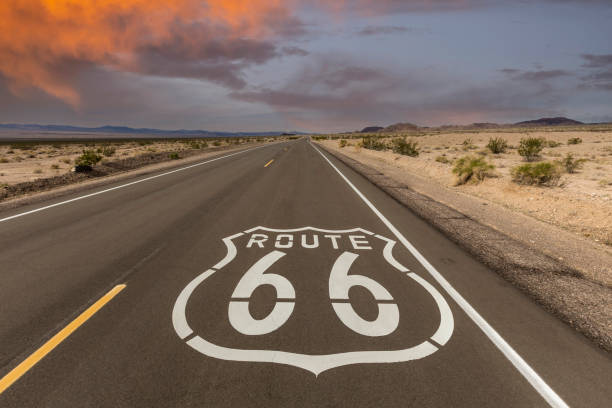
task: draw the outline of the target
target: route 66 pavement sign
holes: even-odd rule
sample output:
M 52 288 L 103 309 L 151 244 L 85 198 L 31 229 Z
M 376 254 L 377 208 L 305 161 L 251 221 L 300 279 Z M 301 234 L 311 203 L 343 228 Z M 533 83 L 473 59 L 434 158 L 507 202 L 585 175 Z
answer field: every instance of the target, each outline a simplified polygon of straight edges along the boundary
M 450 340 L 454 327 L 453 315 L 445 299 L 433 285 L 398 262 L 392 254 L 396 241 L 360 228 L 333 230 L 310 227 L 283 229 L 256 227 L 222 239 L 228 252 L 221 261 L 192 280 L 182 291 L 175 302 L 172 318 L 175 331 L 190 347 L 209 357 L 231 361 L 276 363 L 299 367 L 318 375 L 326 370 L 352 364 L 376 364 L 405 362 L 424 358 L 436 352 Z M 356 291 L 373 300 L 378 312 L 366 320 L 354 306 L 352 294 Z M 253 303 L 262 298 L 261 291 L 266 286 L 275 290 L 276 298 L 264 308 L 263 316 L 253 316 Z M 435 321 L 415 331 L 418 337 L 405 335 L 416 321 L 414 313 L 428 308 Z M 412 320 L 404 323 L 404 315 L 411 313 Z M 307 350 L 313 343 L 316 349 Z

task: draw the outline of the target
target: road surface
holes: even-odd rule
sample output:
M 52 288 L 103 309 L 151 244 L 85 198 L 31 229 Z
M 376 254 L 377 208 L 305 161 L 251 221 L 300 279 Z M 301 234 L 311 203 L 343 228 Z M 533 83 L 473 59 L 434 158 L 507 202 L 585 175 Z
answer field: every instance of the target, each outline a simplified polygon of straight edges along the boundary
M 247 150 L 169 172 L 0 213 L 0 407 L 483 407 L 612 407 L 612 359 L 356 173 L 303 139 Z

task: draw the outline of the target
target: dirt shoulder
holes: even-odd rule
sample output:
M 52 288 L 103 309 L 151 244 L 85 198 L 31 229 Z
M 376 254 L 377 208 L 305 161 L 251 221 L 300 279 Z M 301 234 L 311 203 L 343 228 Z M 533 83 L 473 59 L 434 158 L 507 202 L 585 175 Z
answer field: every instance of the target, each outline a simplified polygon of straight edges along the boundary
M 179 159 L 170 159 L 167 152 L 156 153 L 156 155 L 135 155 L 127 158 L 114 161 L 107 161 L 101 165 L 96 166 L 91 173 L 71 173 L 5 186 L 0 190 L 0 211 L 36 203 L 89 189 L 103 186 L 120 181 L 194 163 L 203 160 L 263 145 L 263 141 L 238 145 L 231 145 L 207 148 L 200 150 L 185 150 L 180 153 Z
M 420 151 L 418 158 L 395 154 L 389 150 L 377 151 L 360 148 L 356 145 L 361 139 L 348 140 L 348 145 L 340 150 L 338 140 L 325 140 L 321 142 L 328 148 L 337 149 L 350 157 L 373 167 L 416 190 L 450 206 L 483 223 L 499 230 L 567 264 L 592 280 L 612 287 L 612 186 L 600 182 L 612 177 L 612 132 L 550 132 L 534 131 L 528 135 L 520 133 L 449 133 L 412 138 L 419 143 Z M 497 155 L 491 154 L 485 147 L 490 137 L 502 137 L 512 146 L 517 146 L 520 139 L 527 136 L 543 138 L 560 145 L 546 148 L 542 153 L 542 161 L 557 160 L 569 153 L 578 158 L 587 159 L 580 170 L 573 174 L 564 174 L 560 186 L 544 187 L 519 185 L 511 180 L 510 169 L 525 163 L 514 148 Z M 456 177 L 452 172 L 453 162 L 460 157 L 475 154 L 494 165 L 496 177 L 487 179 L 482 183 L 456 186 Z M 582 142 L 576 145 L 568 145 L 567 140 L 578 137 Z
M 363 175 L 431 224 L 478 259 L 533 298 L 536 302 L 608 351 L 612 351 L 612 256 L 607 248 L 572 233 L 484 199 L 455 191 L 428 178 L 426 172 L 417 175 L 398 165 L 393 153 L 368 151 L 364 149 L 338 148 L 338 141 L 323 141 L 318 143 L 332 154 Z

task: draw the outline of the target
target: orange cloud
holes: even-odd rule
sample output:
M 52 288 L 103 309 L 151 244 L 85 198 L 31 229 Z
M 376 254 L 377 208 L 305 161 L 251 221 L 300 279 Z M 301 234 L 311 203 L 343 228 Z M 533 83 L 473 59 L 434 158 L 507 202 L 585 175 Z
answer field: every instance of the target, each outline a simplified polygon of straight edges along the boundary
M 111 70 L 151 75 L 209 80 L 237 90 L 247 85 L 241 74 L 248 65 L 262 63 L 276 56 L 278 52 L 271 37 L 275 35 L 295 35 L 301 31 L 299 21 L 294 15 L 297 8 L 303 5 L 310 5 L 341 18 L 352 13 L 363 15 L 465 7 L 490 1 L 488 0 L 205 0 L 0 0 L 0 76 L 6 78 L 13 93 L 20 94 L 31 88 L 37 88 L 76 107 L 81 103 L 77 83 L 84 70 L 100 67 Z
M 274 33 L 274 27 L 268 23 L 290 15 L 285 1 L 277 0 L 1 0 L 0 5 L 0 20 L 3 26 L 0 32 L 0 73 L 8 79 L 13 92 L 18 93 L 30 87 L 38 88 L 76 107 L 80 102 L 79 94 L 72 85 L 81 68 L 90 65 L 123 71 L 141 72 L 143 50 L 172 53 L 167 47 L 180 45 L 180 56 L 194 60 L 205 60 L 208 52 L 218 59 L 222 57 L 232 64 L 253 56 L 242 50 L 251 46 L 259 46 L 259 52 L 266 52 L 263 45 L 255 42 L 245 43 L 245 39 L 260 40 Z M 218 67 L 193 67 L 193 71 L 198 69 L 205 73 Z

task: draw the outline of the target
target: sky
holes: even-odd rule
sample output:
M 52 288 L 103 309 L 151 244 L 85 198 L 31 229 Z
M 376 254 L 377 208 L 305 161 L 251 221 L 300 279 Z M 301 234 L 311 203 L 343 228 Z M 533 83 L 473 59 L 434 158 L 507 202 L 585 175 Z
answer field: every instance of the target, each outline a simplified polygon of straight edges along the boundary
M 423 126 L 485 122 L 509 123 L 542 117 L 563 116 L 587 122 L 612 121 L 612 0 L 139 0 L 1 0 L 0 9 L 0 123 L 67 124 L 81 126 L 117 125 L 166 129 L 200 129 L 220 131 L 288 131 L 327 132 L 346 131 L 407 121 Z

